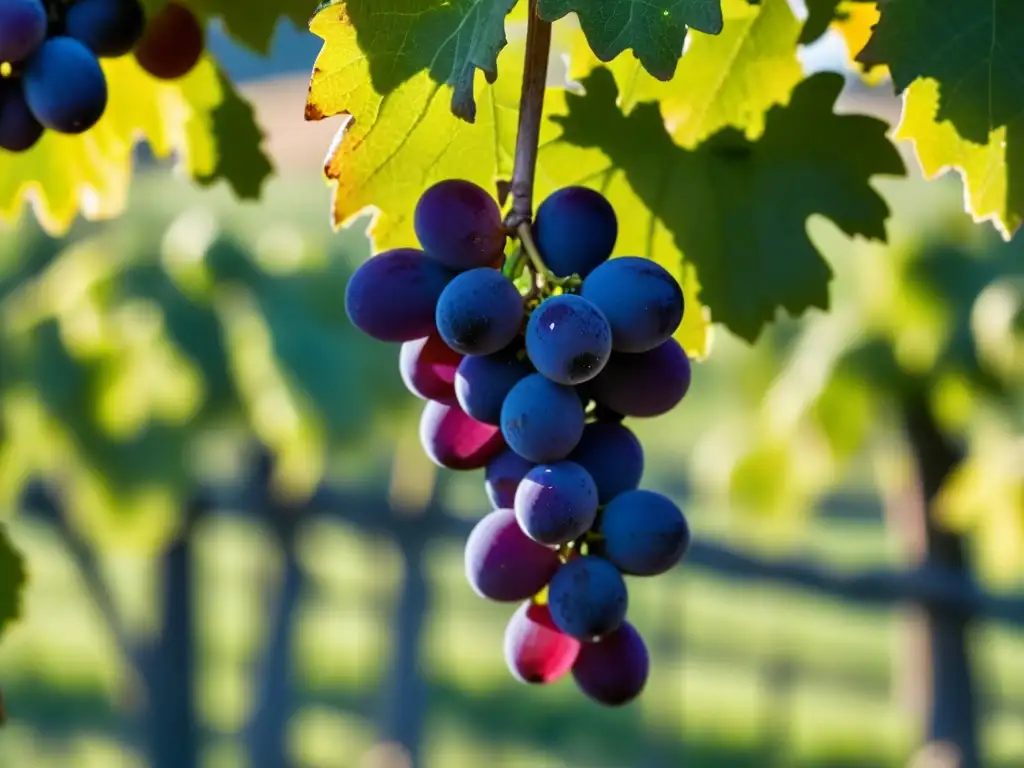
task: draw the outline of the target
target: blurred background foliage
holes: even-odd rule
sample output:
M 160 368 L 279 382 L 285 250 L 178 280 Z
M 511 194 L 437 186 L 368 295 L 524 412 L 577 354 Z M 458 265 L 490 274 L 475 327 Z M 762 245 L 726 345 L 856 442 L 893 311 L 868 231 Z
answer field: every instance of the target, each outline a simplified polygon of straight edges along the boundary
M 132 637 L 171 633 L 160 585 L 168 550 L 191 522 L 195 696 L 204 766 L 244 766 L 259 697 L 260 656 L 281 628 L 273 607 L 284 572 L 302 575 L 296 610 L 288 622 L 293 688 L 287 743 L 291 764 L 305 766 L 401 766 L 375 743 L 387 715 L 394 655 L 406 640 L 402 600 L 418 578 L 427 597 L 417 668 L 425 683 L 422 765 L 442 768 L 666 765 L 801 768 L 904 766 L 919 739 L 912 657 L 903 610 L 855 607 L 802 591 L 691 568 L 631 585 L 631 615 L 651 643 L 654 673 L 643 700 L 626 711 L 605 711 L 582 700 L 568 681 L 547 690 L 523 689 L 509 678 L 500 655 L 507 608 L 480 603 L 464 583 L 460 539 L 445 528 L 425 537 L 422 562 L 410 560 L 408 544 L 385 526 L 370 531 L 340 515 L 304 519 L 289 543 L 260 515 L 186 516 L 199 488 L 245 480 L 254 443 L 276 455 L 272 481 L 281 499 L 302 500 L 322 481 L 413 507 L 434 495 L 453 518 L 472 521 L 486 510 L 479 475 L 438 478 L 417 447 L 418 402 L 404 392 L 396 369 L 397 349 L 366 340 L 346 322 L 343 303 L 345 280 L 370 251 L 360 224 L 333 235 L 326 221 L 329 200 L 302 148 L 327 144 L 295 129 L 273 130 L 274 115 L 295 113 L 304 91 L 298 79 L 252 92 L 283 172 L 258 204 L 238 204 L 225 190 L 198 190 L 156 168 L 137 177 L 126 215 L 108 224 L 80 224 L 64 239 L 50 239 L 29 219 L 0 232 L 0 510 L 30 570 L 22 621 L 9 631 L 0 650 L 0 679 L 10 719 L 0 735 L 0 765 L 50 768 L 146 765 L 146 746 L 137 715 L 145 695 L 70 541 L 84 540 L 117 616 Z M 909 474 L 898 415 L 907 398 L 924 398 L 944 430 L 969 450 L 942 490 L 942 522 L 968 534 L 978 574 L 995 590 L 1020 591 L 1024 563 L 1024 239 L 1005 243 L 963 214 L 957 180 L 913 181 L 879 183 L 894 211 L 888 247 L 849 241 L 825 221 L 811 220 L 810 232 L 835 271 L 832 312 L 778 322 L 753 348 L 717 330 L 712 357 L 698 367 L 687 403 L 668 418 L 634 424 L 648 451 L 647 485 L 683 502 L 699 538 L 751 554 L 803 553 L 842 570 L 908 564 L 885 510 L 885 499 Z M 971 631 L 985 766 L 1013 768 L 1024 764 L 1024 637 L 1017 631 L 982 624 Z M 59 489 L 64 518 L 57 524 L 21 503 L 30 478 Z

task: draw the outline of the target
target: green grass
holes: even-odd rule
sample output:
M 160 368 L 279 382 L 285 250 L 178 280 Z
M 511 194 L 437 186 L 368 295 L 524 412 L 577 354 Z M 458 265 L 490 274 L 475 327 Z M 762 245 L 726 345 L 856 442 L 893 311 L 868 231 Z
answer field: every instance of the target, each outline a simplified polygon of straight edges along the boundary
M 567 680 L 546 690 L 523 688 L 509 679 L 501 655 L 502 633 L 510 608 L 479 601 L 464 584 L 459 543 L 432 545 L 427 568 L 435 592 L 424 638 L 423 663 L 431 684 L 426 746 L 427 766 L 560 766 L 629 767 L 652 750 L 692 766 L 900 766 L 914 743 L 914 722 L 892 693 L 892 657 L 899 635 L 898 614 L 856 609 L 785 589 L 732 583 L 694 570 L 633 584 L 631 616 L 651 642 L 654 673 L 641 704 L 624 710 L 604 710 L 585 701 Z M 0 765 L 88 767 L 131 760 L 123 671 L 111 641 L 57 542 L 40 526 L 16 523 L 12 532 L 28 554 L 33 574 L 25 620 L 12 631 L 0 653 L 0 672 L 13 722 L 0 740 Z M 309 581 L 298 620 L 296 669 L 303 705 L 291 725 L 295 757 L 302 766 L 354 766 L 373 741 L 374 706 L 393 640 L 388 626 L 402 572 L 395 547 L 334 524 L 318 523 L 302 537 L 302 559 Z M 236 737 L 248 716 L 252 692 L 251 665 L 265 636 L 269 591 L 277 574 L 277 558 L 262 532 L 239 522 L 215 521 L 201 528 L 199 541 L 200 715 L 212 734 L 208 766 L 241 766 Z M 998 706 L 985 718 L 986 742 L 993 766 L 1018 766 L 1024 758 L 1024 641 L 1011 633 L 987 629 L 978 635 L 978 660 L 986 681 L 997 685 Z M 149 578 L 120 579 L 118 598 L 135 625 L 145 627 Z M 870 535 L 845 539 L 867 560 L 879 559 L 864 545 Z M 144 574 L 147 568 L 121 559 L 111 572 Z

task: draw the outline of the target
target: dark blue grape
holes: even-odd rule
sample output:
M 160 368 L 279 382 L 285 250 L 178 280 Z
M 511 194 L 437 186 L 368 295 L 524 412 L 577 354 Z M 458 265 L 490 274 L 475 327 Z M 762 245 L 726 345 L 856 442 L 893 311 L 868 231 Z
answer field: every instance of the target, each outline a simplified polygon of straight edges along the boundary
M 33 54 L 46 39 L 48 26 L 47 12 L 42 0 L 0 0 L 0 62 L 21 62 Z
M 498 270 L 484 267 L 461 273 L 451 281 L 439 299 L 436 314 L 436 325 L 441 336 L 452 349 L 467 355 L 484 355 L 496 352 L 509 345 L 517 336 L 523 321 L 523 300 L 514 284 Z
M 467 539 L 465 550 L 465 566 L 467 579 L 472 589 L 481 597 L 498 602 L 509 602 L 523 600 L 534 596 L 544 588 L 559 567 L 560 562 L 556 551 L 545 547 L 528 538 L 520 529 L 512 509 L 501 509 L 492 512 L 478 522 Z
M 689 359 L 677 341 L 670 339 L 654 349 L 644 353 L 634 354 L 614 352 L 599 376 L 593 380 L 591 388 L 592 395 L 599 403 L 617 413 L 633 417 L 655 417 L 671 411 L 685 397 L 691 382 L 691 368 Z
M 597 421 L 587 425 L 580 442 L 569 458 L 587 470 L 597 485 L 599 504 L 606 504 L 623 492 L 637 489 L 641 480 L 644 468 L 644 455 L 642 445 L 633 432 L 619 422 Z
M 602 536 L 600 549 L 602 554 L 624 573 L 640 576 L 654 576 L 669 570 L 681 560 L 690 542 L 690 529 L 680 509 L 669 499 L 661 494 L 646 490 L 632 490 L 617 496 L 604 508 L 597 530 Z
M 529 357 L 538 371 L 551 380 L 564 385 L 578 385 L 596 377 L 607 362 L 611 353 L 612 336 L 608 323 L 601 311 L 587 300 L 573 294 L 564 294 L 546 300 L 532 313 L 526 330 L 526 344 Z
M 546 684 L 556 681 L 569 672 L 578 656 L 581 646 L 579 641 L 564 634 L 554 625 L 547 605 L 535 603 L 531 600 L 523 603 L 511 617 L 505 631 L 504 650 L 507 665 L 513 676 L 521 682 L 531 684 Z
M 560 567 L 550 582 L 548 599 L 552 618 L 561 631 L 579 640 L 590 642 L 614 632 L 624 621 L 628 606 L 628 597 L 626 585 L 620 572 L 607 560 L 593 556 L 583 556 L 569 561 Z
M 604 313 L 611 327 L 613 348 L 617 351 L 635 353 L 648 351 L 668 340 L 681 324 L 684 311 L 683 291 L 671 274 L 652 260 L 635 257 L 624 257 L 614 259 L 598 267 L 584 282 L 580 294 L 595 305 Z
M 465 357 L 459 365 L 455 380 L 455 389 L 458 400 L 464 411 L 474 418 L 487 424 L 500 425 L 502 404 L 514 385 L 534 371 L 526 357 L 520 357 L 518 345 L 513 345 L 490 355 Z
M 621 706 L 635 699 L 644 689 L 649 673 L 649 655 L 641 636 L 630 622 L 624 622 L 620 628 L 599 642 L 582 646 L 572 670 L 574 679 L 582 692 L 592 699 L 607 706 Z
M 407 389 L 416 396 L 425 400 L 452 400 L 455 396 L 455 378 L 457 369 L 463 357 L 449 348 L 438 334 L 434 333 L 427 337 L 403 343 L 400 351 L 399 362 L 400 374 Z
M 455 274 L 428 258 L 419 249 L 404 248 L 383 252 L 373 257 L 358 268 L 349 281 L 346 291 L 346 311 L 351 322 L 364 333 L 380 341 L 393 342 L 404 342 L 426 337 L 435 331 L 434 320 L 438 299 Z
M 570 461 L 564 461 L 553 464 L 534 467 L 522 480 L 516 492 L 514 506 L 518 522 L 525 533 L 537 542 L 550 546 L 559 546 L 579 538 L 591 528 L 596 520 L 598 504 L 598 493 L 594 480 L 584 468 Z
M 0 148 L 13 152 L 20 152 L 28 150 L 38 142 L 44 131 L 43 127 L 29 110 L 20 83 L 13 80 L 0 79 Z
M 531 374 L 513 387 L 503 405 L 501 417 L 501 428 L 509 447 L 528 460 L 539 463 L 552 463 L 566 458 L 580 441 L 585 425 L 584 407 L 573 389 L 553 382 L 538 374 Z
M 515 495 L 519 484 L 529 471 L 536 465 L 520 456 L 511 449 L 507 449 L 488 463 L 485 474 L 485 490 L 494 509 L 514 508 Z
M 464 270 L 491 265 L 502 254 L 506 241 L 500 210 L 495 200 L 483 189 L 472 182 L 456 179 L 449 179 L 433 185 L 421 197 L 414 212 L 414 228 L 420 244 L 430 257 L 453 269 Z
M 546 264 L 556 276 L 565 277 L 574 274 L 584 277 L 611 256 L 618 234 L 617 218 L 611 204 L 598 192 L 589 188 L 574 186 L 558 190 L 543 201 L 537 211 L 533 227 L 535 240 Z
M 65 34 L 85 44 L 98 57 L 118 57 L 129 53 L 140 40 L 145 30 L 145 14 L 138 0 L 76 0 L 67 10 L 65 17 Z
M 453 470 L 472 470 L 484 467 L 506 447 L 500 431 L 497 427 L 480 423 L 467 415 L 456 405 L 429 400 L 422 411 L 420 426 L 420 440 L 426 454 L 436 465 Z
M 68 37 L 56 37 L 46 40 L 26 62 L 22 77 L 26 102 L 37 120 L 45 127 L 61 133 L 72 134 L 83 133 L 96 124 L 106 109 L 108 94 L 105 76 L 95 55 L 80 42 Z

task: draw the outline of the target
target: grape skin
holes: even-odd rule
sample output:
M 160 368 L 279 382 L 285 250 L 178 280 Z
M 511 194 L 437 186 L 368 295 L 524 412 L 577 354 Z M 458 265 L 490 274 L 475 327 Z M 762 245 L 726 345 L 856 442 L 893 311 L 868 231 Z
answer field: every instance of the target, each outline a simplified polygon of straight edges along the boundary
M 574 186 L 558 190 L 545 199 L 538 208 L 533 227 L 535 240 L 547 266 L 556 276 L 565 277 L 575 274 L 585 277 L 611 256 L 618 235 L 618 225 L 615 211 L 603 195 L 589 188 Z
M 580 442 L 569 458 L 587 470 L 596 483 L 600 504 L 607 504 L 622 493 L 637 489 L 642 478 L 644 467 L 644 455 L 641 443 L 630 429 L 619 423 L 598 420 L 587 425 Z
M 591 699 L 606 706 L 622 706 L 636 699 L 644 689 L 649 673 L 649 654 L 641 636 L 631 623 L 625 622 L 616 631 L 596 643 L 582 645 L 572 670 L 573 677 L 581 691 Z
M 40 0 L 0 0 L 0 62 L 21 62 L 31 56 L 42 44 L 47 37 L 48 21 L 46 9 Z
M 622 572 L 638 576 L 655 576 L 670 570 L 682 559 L 690 543 L 690 531 L 685 518 L 679 508 L 664 495 L 649 490 L 634 490 L 619 495 L 608 504 L 603 511 L 597 531 L 603 536 L 600 552 Z
M 44 128 L 32 114 L 27 105 L 20 83 L 10 80 L 0 79 L 0 148 L 13 152 L 26 151 L 36 144 L 44 132 Z
M 502 405 L 509 392 L 521 380 L 534 372 L 528 361 L 519 357 L 517 345 L 513 345 L 490 355 L 465 357 L 459 365 L 455 380 L 455 391 L 459 402 L 464 411 L 476 419 L 487 424 L 500 425 Z
M 498 351 L 512 343 L 521 328 L 523 317 L 522 298 L 514 284 L 499 271 L 485 267 L 464 272 L 456 276 L 446 288 L 438 301 L 436 313 L 436 328 L 451 348 L 465 355 L 487 355 Z
M 145 14 L 138 0 L 77 0 L 68 8 L 65 18 L 65 30 L 67 35 L 82 42 L 99 57 L 118 57 L 130 52 L 141 38 L 145 30 Z
M 36 119 L 45 127 L 61 133 L 78 134 L 85 132 L 96 124 L 106 109 L 108 94 L 105 76 L 96 57 L 85 45 L 69 37 L 54 37 L 45 41 L 26 62 L 22 79 L 26 102 Z
M 480 520 L 470 533 L 465 546 L 465 565 L 467 579 L 472 589 L 481 597 L 498 602 L 514 602 L 527 599 L 540 592 L 559 568 L 560 562 L 556 552 L 529 539 L 520 529 L 512 509 L 500 509 L 492 512 Z
M 434 333 L 426 337 L 402 343 L 399 358 L 400 374 L 407 389 L 414 395 L 424 400 L 449 400 L 455 397 L 455 378 L 457 369 L 463 357 L 449 348 L 438 334 Z
M 190 9 L 176 3 L 169 3 L 148 21 L 145 31 L 134 52 L 135 59 L 146 72 L 159 79 L 172 80 L 184 77 L 198 64 L 205 46 L 205 34 L 202 26 Z
M 528 601 L 522 604 L 511 617 L 506 627 L 504 639 L 504 654 L 509 670 L 518 681 L 529 684 L 549 684 L 565 676 L 571 669 L 579 654 L 581 646 L 580 642 L 562 633 L 553 623 L 548 606 Z
M 351 322 L 364 333 L 378 340 L 388 342 L 404 342 L 428 336 L 435 331 L 434 320 L 438 299 L 455 274 L 426 257 L 421 250 L 409 248 L 402 248 L 381 253 L 362 264 L 351 277 L 346 289 L 346 311 Z
M 485 475 L 485 491 L 494 509 L 509 508 L 514 508 L 516 492 L 521 481 L 532 468 L 536 465 L 520 456 L 511 449 L 506 449 L 487 464 Z
M 563 461 L 555 464 L 535 466 L 523 479 L 516 492 L 514 506 L 518 522 L 525 533 L 539 543 L 550 546 L 559 546 L 583 536 L 593 525 L 596 519 L 598 506 L 598 493 L 594 480 L 584 468 L 570 461 Z
M 600 375 L 594 379 L 591 387 L 594 398 L 603 405 L 618 413 L 634 417 L 655 417 L 671 411 L 685 396 L 691 383 L 691 368 L 689 360 L 679 343 L 672 338 L 652 350 L 640 354 L 614 353 Z
M 495 200 L 483 189 L 474 183 L 459 179 L 449 179 L 433 185 L 420 198 L 414 211 L 414 227 L 419 243 L 430 257 L 455 270 L 462 270 L 490 266 L 502 253 L 507 239 L 502 226 L 501 212 Z
M 551 463 L 565 459 L 577 445 L 583 433 L 586 418 L 583 406 L 573 389 L 553 382 L 538 374 L 531 374 L 513 387 L 502 408 L 501 428 L 507 444 L 523 458 L 538 463 Z
M 482 468 L 506 447 L 499 428 L 480 423 L 467 415 L 454 403 L 428 401 L 422 413 L 420 424 L 420 440 L 426 454 L 436 465 L 453 470 L 472 470 Z
M 550 581 L 548 600 L 553 621 L 565 633 L 582 641 L 591 642 L 616 630 L 624 621 L 628 606 L 627 588 L 620 572 L 607 560 L 591 555 L 571 560 L 563 565 Z
M 584 281 L 580 292 L 582 297 L 590 301 L 602 311 L 610 324 L 613 348 L 618 352 L 639 353 L 653 349 L 671 337 L 679 327 L 684 313 L 684 300 L 681 288 L 669 272 L 652 260 L 636 257 L 619 257 L 599 266 Z
M 527 325 L 526 344 L 529 357 L 538 371 L 551 380 L 564 385 L 576 385 L 589 381 L 598 375 L 609 359 L 612 348 L 612 333 L 607 320 L 599 309 L 584 298 L 570 294 L 563 294 L 546 300 L 533 312 Z

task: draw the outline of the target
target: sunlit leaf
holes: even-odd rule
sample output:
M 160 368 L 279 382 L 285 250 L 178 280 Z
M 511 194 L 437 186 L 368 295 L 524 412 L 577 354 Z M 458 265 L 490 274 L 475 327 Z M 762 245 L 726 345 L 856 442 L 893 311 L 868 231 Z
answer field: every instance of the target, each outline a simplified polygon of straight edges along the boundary
M 146 74 L 130 56 L 102 61 L 109 84 L 110 99 L 106 112 L 98 124 L 84 135 L 70 136 L 48 132 L 37 145 L 26 153 L 14 154 L 0 150 L 0 219 L 11 219 L 30 201 L 42 225 L 53 234 L 64 233 L 80 212 L 88 219 L 107 219 L 123 211 L 131 182 L 133 149 L 142 138 L 148 142 L 157 158 L 178 155 L 186 172 L 204 184 L 225 179 L 241 197 L 256 197 L 272 169 L 261 148 L 262 134 L 254 123 L 252 111 L 207 57 L 188 76 L 173 82 L 158 81 Z

